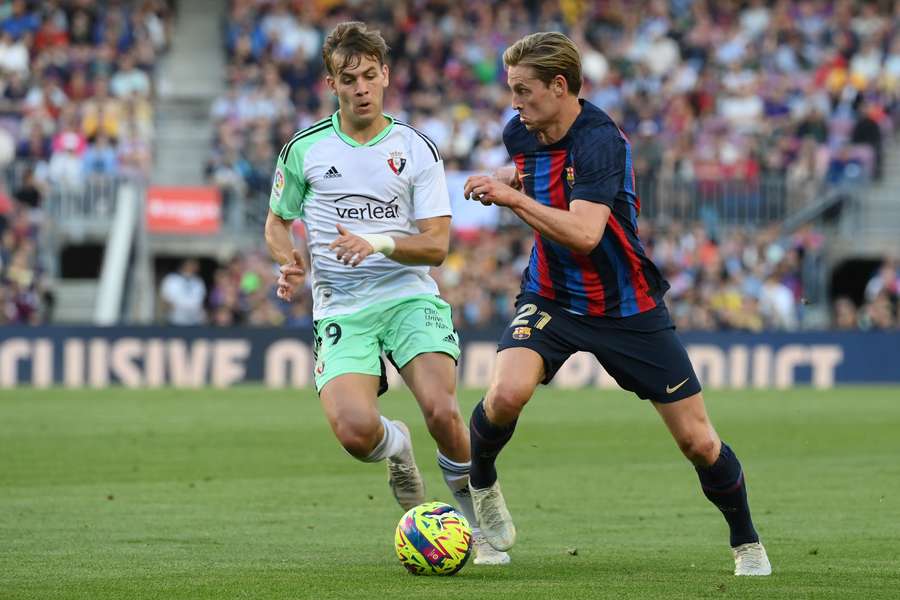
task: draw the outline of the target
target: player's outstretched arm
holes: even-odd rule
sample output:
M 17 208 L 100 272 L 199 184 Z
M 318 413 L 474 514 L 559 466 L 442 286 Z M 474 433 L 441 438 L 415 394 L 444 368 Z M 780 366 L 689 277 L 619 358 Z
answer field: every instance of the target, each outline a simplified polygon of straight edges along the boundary
M 495 204 L 508 207 L 524 221 L 544 236 L 555 241 L 580 254 L 588 254 L 596 247 L 602 237 L 611 209 L 604 204 L 581 200 L 572 200 L 568 211 L 542 205 L 522 192 L 516 190 L 496 178 L 483 175 L 468 177 L 463 193 L 467 199 L 479 201 L 485 204 Z
M 335 250 L 335 257 L 346 265 L 357 266 L 369 255 L 379 252 L 401 264 L 438 266 L 444 261 L 449 251 L 450 223 L 451 218 L 446 216 L 416 220 L 419 234 L 403 237 L 395 237 L 379 234 L 354 234 L 341 225 L 337 225 L 338 236 L 330 245 L 330 249 Z

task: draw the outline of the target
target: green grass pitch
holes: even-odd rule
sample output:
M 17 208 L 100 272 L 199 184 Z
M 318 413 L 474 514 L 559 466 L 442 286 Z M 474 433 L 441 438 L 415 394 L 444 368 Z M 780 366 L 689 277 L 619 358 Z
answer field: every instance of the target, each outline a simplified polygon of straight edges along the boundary
M 725 521 L 702 496 L 694 472 L 678 452 L 652 408 L 624 393 L 541 390 L 525 411 L 515 438 L 498 463 L 505 492 L 520 533 L 509 568 L 467 566 L 453 578 L 420 578 L 405 573 L 392 553 L 393 530 L 401 513 L 388 492 L 384 467 L 351 460 L 334 441 L 313 393 L 241 388 L 228 391 L 127 391 L 6 390 L 0 393 L 0 598 L 180 599 L 279 598 L 517 598 L 900 598 L 900 390 L 888 388 L 708 393 L 708 406 L 716 426 L 744 463 L 754 516 L 774 565 L 772 578 L 733 578 Z M 430 497 L 448 501 L 429 438 L 411 396 L 399 391 L 381 399 L 385 415 L 404 418 L 411 426 Z M 465 392 L 460 398 L 466 418 L 479 395 Z

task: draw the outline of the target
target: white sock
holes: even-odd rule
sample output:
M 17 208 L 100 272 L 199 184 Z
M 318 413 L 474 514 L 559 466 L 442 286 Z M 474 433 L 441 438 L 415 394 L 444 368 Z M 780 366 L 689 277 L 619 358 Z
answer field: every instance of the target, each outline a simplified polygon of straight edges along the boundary
M 387 458 L 394 458 L 408 448 L 408 441 L 404 433 L 393 421 L 382 416 L 380 417 L 384 430 L 384 437 L 370 454 L 361 460 L 364 462 L 378 462 Z
M 438 451 L 438 463 L 443 475 L 443 477 L 455 500 L 456 507 L 463 513 L 470 525 L 474 534 L 480 531 L 477 522 L 468 485 L 471 462 L 462 463 L 451 460 Z

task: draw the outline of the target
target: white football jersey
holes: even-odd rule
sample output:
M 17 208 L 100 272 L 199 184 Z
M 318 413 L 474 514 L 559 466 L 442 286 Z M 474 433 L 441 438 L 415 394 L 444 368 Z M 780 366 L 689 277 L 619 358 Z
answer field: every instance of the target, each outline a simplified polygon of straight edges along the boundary
M 313 319 L 355 312 L 381 301 L 423 294 L 438 294 L 437 284 L 429 275 L 429 266 L 404 266 L 378 253 L 367 256 L 358 267 L 345 266 L 328 247 L 338 236 L 336 226 L 338 222 L 352 233 L 380 234 L 402 237 L 419 233 L 416 220 L 452 215 L 442 160 L 434 143 L 417 130 L 386 115 L 390 124 L 367 144 L 361 144 L 341 132 L 337 113 L 299 132 L 284 146 L 278 158 L 269 205 L 275 214 L 286 220 L 302 219 L 306 227 L 311 260 L 310 273 L 314 302 Z

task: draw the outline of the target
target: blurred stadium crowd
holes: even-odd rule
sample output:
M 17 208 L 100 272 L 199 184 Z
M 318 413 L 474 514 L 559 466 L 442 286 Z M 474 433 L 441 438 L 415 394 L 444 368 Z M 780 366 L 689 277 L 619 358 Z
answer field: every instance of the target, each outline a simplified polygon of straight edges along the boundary
M 499 134 L 511 114 L 502 65 L 502 51 L 517 38 L 538 29 L 557 29 L 571 34 L 583 51 L 585 83 L 582 95 L 607 110 L 633 138 L 637 179 L 645 205 L 674 180 L 700 183 L 689 189 L 702 192 L 704 182 L 779 180 L 798 193 L 813 194 L 821 185 L 880 178 L 883 138 L 893 136 L 900 86 L 900 8 L 889 2 L 775 2 L 723 3 L 694 0 L 655 1 L 458 3 L 405 1 L 388 4 L 233 1 L 227 23 L 228 89 L 211 107 L 218 131 L 208 169 L 210 181 L 264 206 L 275 153 L 293 132 L 331 113 L 336 105 L 324 84 L 320 48 L 323 37 L 336 22 L 355 18 L 379 28 L 392 49 L 392 82 L 386 97 L 386 111 L 414 124 L 438 144 L 449 170 L 488 171 L 509 162 Z M 808 230 L 782 241 L 774 229 L 719 230 L 713 222 L 701 227 L 644 223 L 642 236 L 672 285 L 668 299 L 677 322 L 683 329 L 795 329 L 802 326 L 805 271 L 801 258 L 815 258 L 824 240 Z M 531 245 L 530 234 L 514 229 L 457 234 L 450 258 L 436 274 L 460 324 L 475 326 L 507 319 Z M 899 321 L 896 284 L 886 295 L 888 307 L 874 297 L 859 309 L 845 297 L 836 302 L 835 327 L 890 327 Z M 231 310 L 240 319 L 291 319 L 309 310 L 309 299 L 287 312 L 258 308 Z M 229 321 L 214 303 L 215 315 Z
M 265 211 L 274 159 L 282 144 L 297 130 L 334 111 L 335 103 L 323 82 L 320 50 L 324 35 L 340 20 L 363 20 L 381 31 L 391 48 L 391 82 L 384 110 L 423 129 L 440 147 L 448 170 L 488 171 L 509 161 L 499 135 L 511 114 L 500 55 L 513 40 L 536 30 L 561 30 L 572 36 L 582 49 L 585 80 L 582 95 L 609 112 L 632 138 L 639 189 L 646 210 L 641 233 L 651 254 L 673 286 L 667 298 L 678 325 L 685 329 L 802 328 L 805 295 L 824 240 L 808 229 L 783 239 L 775 227 L 720 227 L 715 214 L 702 216 L 702 225 L 677 219 L 658 220 L 656 208 L 679 183 L 687 183 L 686 202 L 701 203 L 705 191 L 721 182 L 778 186 L 801 198 L 813 195 L 825 185 L 852 185 L 881 177 L 883 145 L 894 136 L 900 103 L 900 6 L 893 2 L 648 0 L 638 1 L 512 0 L 500 3 L 463 3 L 446 0 L 379 2 L 231 0 L 224 27 L 228 66 L 225 92 L 210 106 L 216 132 L 205 173 L 231 202 L 245 202 L 247 211 Z M 8 308 L 26 285 L 21 266 L 34 251 L 35 212 L 46 185 L 79 185 L 100 173 L 145 176 L 152 158 L 153 64 L 166 47 L 173 14 L 166 1 L 100 3 L 83 0 L 34 3 L 19 0 L 4 5 L 0 18 L 0 120 L 0 165 L 10 138 L 15 156 L 29 166 L 16 189 L 0 194 L 0 213 L 3 322 L 37 321 L 47 311 Z M 530 233 L 514 226 L 456 232 L 450 258 L 435 272 L 460 325 L 482 325 L 507 319 L 531 245 Z M 215 272 L 194 318 L 217 324 L 309 324 L 309 297 L 289 307 L 278 302 L 271 291 L 275 275 L 266 256 L 238 257 Z M 896 266 L 886 259 L 860 307 L 844 297 L 834 302 L 833 327 L 889 327 L 898 325 Z
M 167 49 L 171 21 L 170 5 L 162 0 L 147 0 L 127 6 L 114 0 L 99 2 L 91 0 L 50 0 L 39 2 L 13 1 L 0 4 L 0 169 L 4 174 L 0 186 L 0 323 L 37 323 L 45 321 L 52 309 L 53 293 L 38 259 L 39 228 L 46 225 L 41 209 L 42 200 L 50 186 L 79 190 L 94 183 L 117 177 L 147 178 L 152 164 L 153 116 L 153 76 L 158 56 Z
M 574 2 L 554 0 L 464 4 L 447 0 L 380 3 L 232 1 L 227 24 L 228 90 L 211 108 L 219 129 L 209 167 L 210 178 L 222 185 L 267 194 L 273 155 L 293 132 L 332 112 L 335 104 L 324 82 L 320 49 L 323 36 L 337 22 L 355 17 L 379 28 L 392 49 L 392 77 L 385 110 L 417 126 L 439 145 L 448 169 L 492 169 L 509 161 L 500 139 L 503 124 L 511 117 L 501 52 L 518 37 L 542 28 L 566 31 L 582 48 L 585 83 L 581 94 L 608 112 L 635 140 L 637 177 L 677 177 L 690 180 L 753 179 L 768 175 L 787 178 L 799 184 L 880 174 L 883 134 L 893 131 L 900 77 L 899 9 L 892 2 L 804 1 L 711 2 L 704 0 Z
M 825 239 L 812 229 L 804 229 L 783 240 L 773 228 L 760 232 L 733 231 L 717 241 L 710 238 L 702 226 L 658 229 L 648 224 L 641 229 L 649 253 L 672 285 L 666 299 L 676 325 L 682 330 L 799 330 L 802 326 L 805 306 L 803 257 L 817 258 Z M 445 299 L 451 304 L 457 328 L 495 326 L 510 320 L 522 270 L 527 266 L 533 236 L 523 229 L 506 227 L 496 230 L 482 230 L 457 238 L 444 265 L 432 271 Z M 180 322 L 176 312 L 170 313 L 170 322 L 188 324 L 208 323 L 220 326 L 238 325 L 305 327 L 311 325 L 311 296 L 307 293 L 289 306 L 275 297 L 274 284 L 278 276 L 263 252 L 234 259 L 216 271 L 212 287 L 193 297 L 193 320 Z M 877 270 L 866 287 L 864 304 L 858 308 L 849 298 L 841 297 L 834 302 L 832 327 L 839 329 L 888 329 L 900 327 L 900 271 L 895 263 L 888 260 Z M 179 273 L 171 275 L 203 287 L 202 280 L 195 273 Z M 184 305 L 176 291 L 168 301 L 172 307 Z M 173 291 L 187 288 L 183 285 L 172 285 Z

